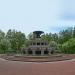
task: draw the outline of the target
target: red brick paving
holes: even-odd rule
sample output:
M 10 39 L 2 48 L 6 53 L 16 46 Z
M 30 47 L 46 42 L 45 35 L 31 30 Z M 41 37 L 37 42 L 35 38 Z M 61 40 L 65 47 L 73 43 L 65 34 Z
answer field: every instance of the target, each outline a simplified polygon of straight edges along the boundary
M 71 61 L 59 62 L 55 62 L 51 63 L 53 62 L 49 63 L 38 63 L 32 62 L 34 63 L 29 63 L 25 62 L 27 63 L 23 62 L 17 62 L 9 61 L 5 61 L 1 59 L 0 60 L 0 75 L 75 75 L 75 61 Z

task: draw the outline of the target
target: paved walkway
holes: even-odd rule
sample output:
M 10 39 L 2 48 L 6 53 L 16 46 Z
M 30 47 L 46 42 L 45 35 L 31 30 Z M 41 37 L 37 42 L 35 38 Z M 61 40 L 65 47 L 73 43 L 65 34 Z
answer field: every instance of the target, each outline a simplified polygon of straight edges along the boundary
M 29 62 L 31 63 L 25 62 L 12 61 L 8 61 L 0 58 L 0 75 L 75 75 L 75 59 L 68 61 L 70 60 L 65 61 L 55 62 L 51 62 L 49 63 L 50 62 L 45 63 L 47 62 L 42 63 L 38 63 L 32 62 L 34 63 Z

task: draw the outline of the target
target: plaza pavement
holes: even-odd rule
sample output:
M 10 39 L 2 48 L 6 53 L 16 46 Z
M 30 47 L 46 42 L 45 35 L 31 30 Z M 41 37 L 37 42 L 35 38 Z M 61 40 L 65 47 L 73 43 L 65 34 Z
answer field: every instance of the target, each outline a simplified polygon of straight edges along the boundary
M 75 59 L 71 60 L 64 61 L 52 62 L 39 62 L 41 63 L 35 62 L 26 62 L 12 61 L 5 60 L 0 58 L 0 75 L 75 75 Z

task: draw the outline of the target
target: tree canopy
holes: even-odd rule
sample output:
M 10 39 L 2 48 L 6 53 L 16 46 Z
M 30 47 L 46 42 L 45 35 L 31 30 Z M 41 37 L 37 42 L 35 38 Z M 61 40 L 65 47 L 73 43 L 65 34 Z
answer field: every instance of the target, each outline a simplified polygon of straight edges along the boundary
M 58 33 L 50 33 L 52 32 L 44 34 L 41 35 L 41 39 L 45 40 L 49 42 L 50 46 L 57 46 L 57 47 L 60 51 L 65 53 L 67 51 L 69 54 L 70 52 L 73 53 L 75 52 L 75 27 L 70 27 L 66 29 L 61 31 Z M 8 33 L 2 32 L 4 31 L 0 30 L 0 53 L 4 52 L 8 52 L 6 51 L 11 50 L 20 51 L 22 47 L 26 47 L 30 39 L 34 39 L 32 38 L 34 37 L 32 33 L 31 32 L 28 36 L 28 38 L 26 38 L 26 35 L 20 31 L 14 30 L 9 29 L 7 32 Z

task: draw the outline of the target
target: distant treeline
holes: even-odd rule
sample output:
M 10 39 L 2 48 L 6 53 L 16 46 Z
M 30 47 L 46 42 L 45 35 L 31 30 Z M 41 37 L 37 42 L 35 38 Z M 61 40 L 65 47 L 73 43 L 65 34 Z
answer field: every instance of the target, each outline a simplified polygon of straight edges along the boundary
M 75 27 L 70 27 L 66 29 L 61 31 L 58 33 L 50 33 L 52 32 L 41 35 L 41 39 L 47 40 L 48 41 L 50 46 L 52 46 L 56 47 L 57 50 L 62 53 L 75 53 Z M 26 35 L 20 31 L 14 30 L 9 29 L 7 33 L 4 33 L 1 29 L 0 32 L 0 53 L 15 52 L 20 52 L 22 48 L 28 47 L 27 46 L 29 39 L 32 39 L 33 34 L 31 32 L 27 37 L 26 39 Z

